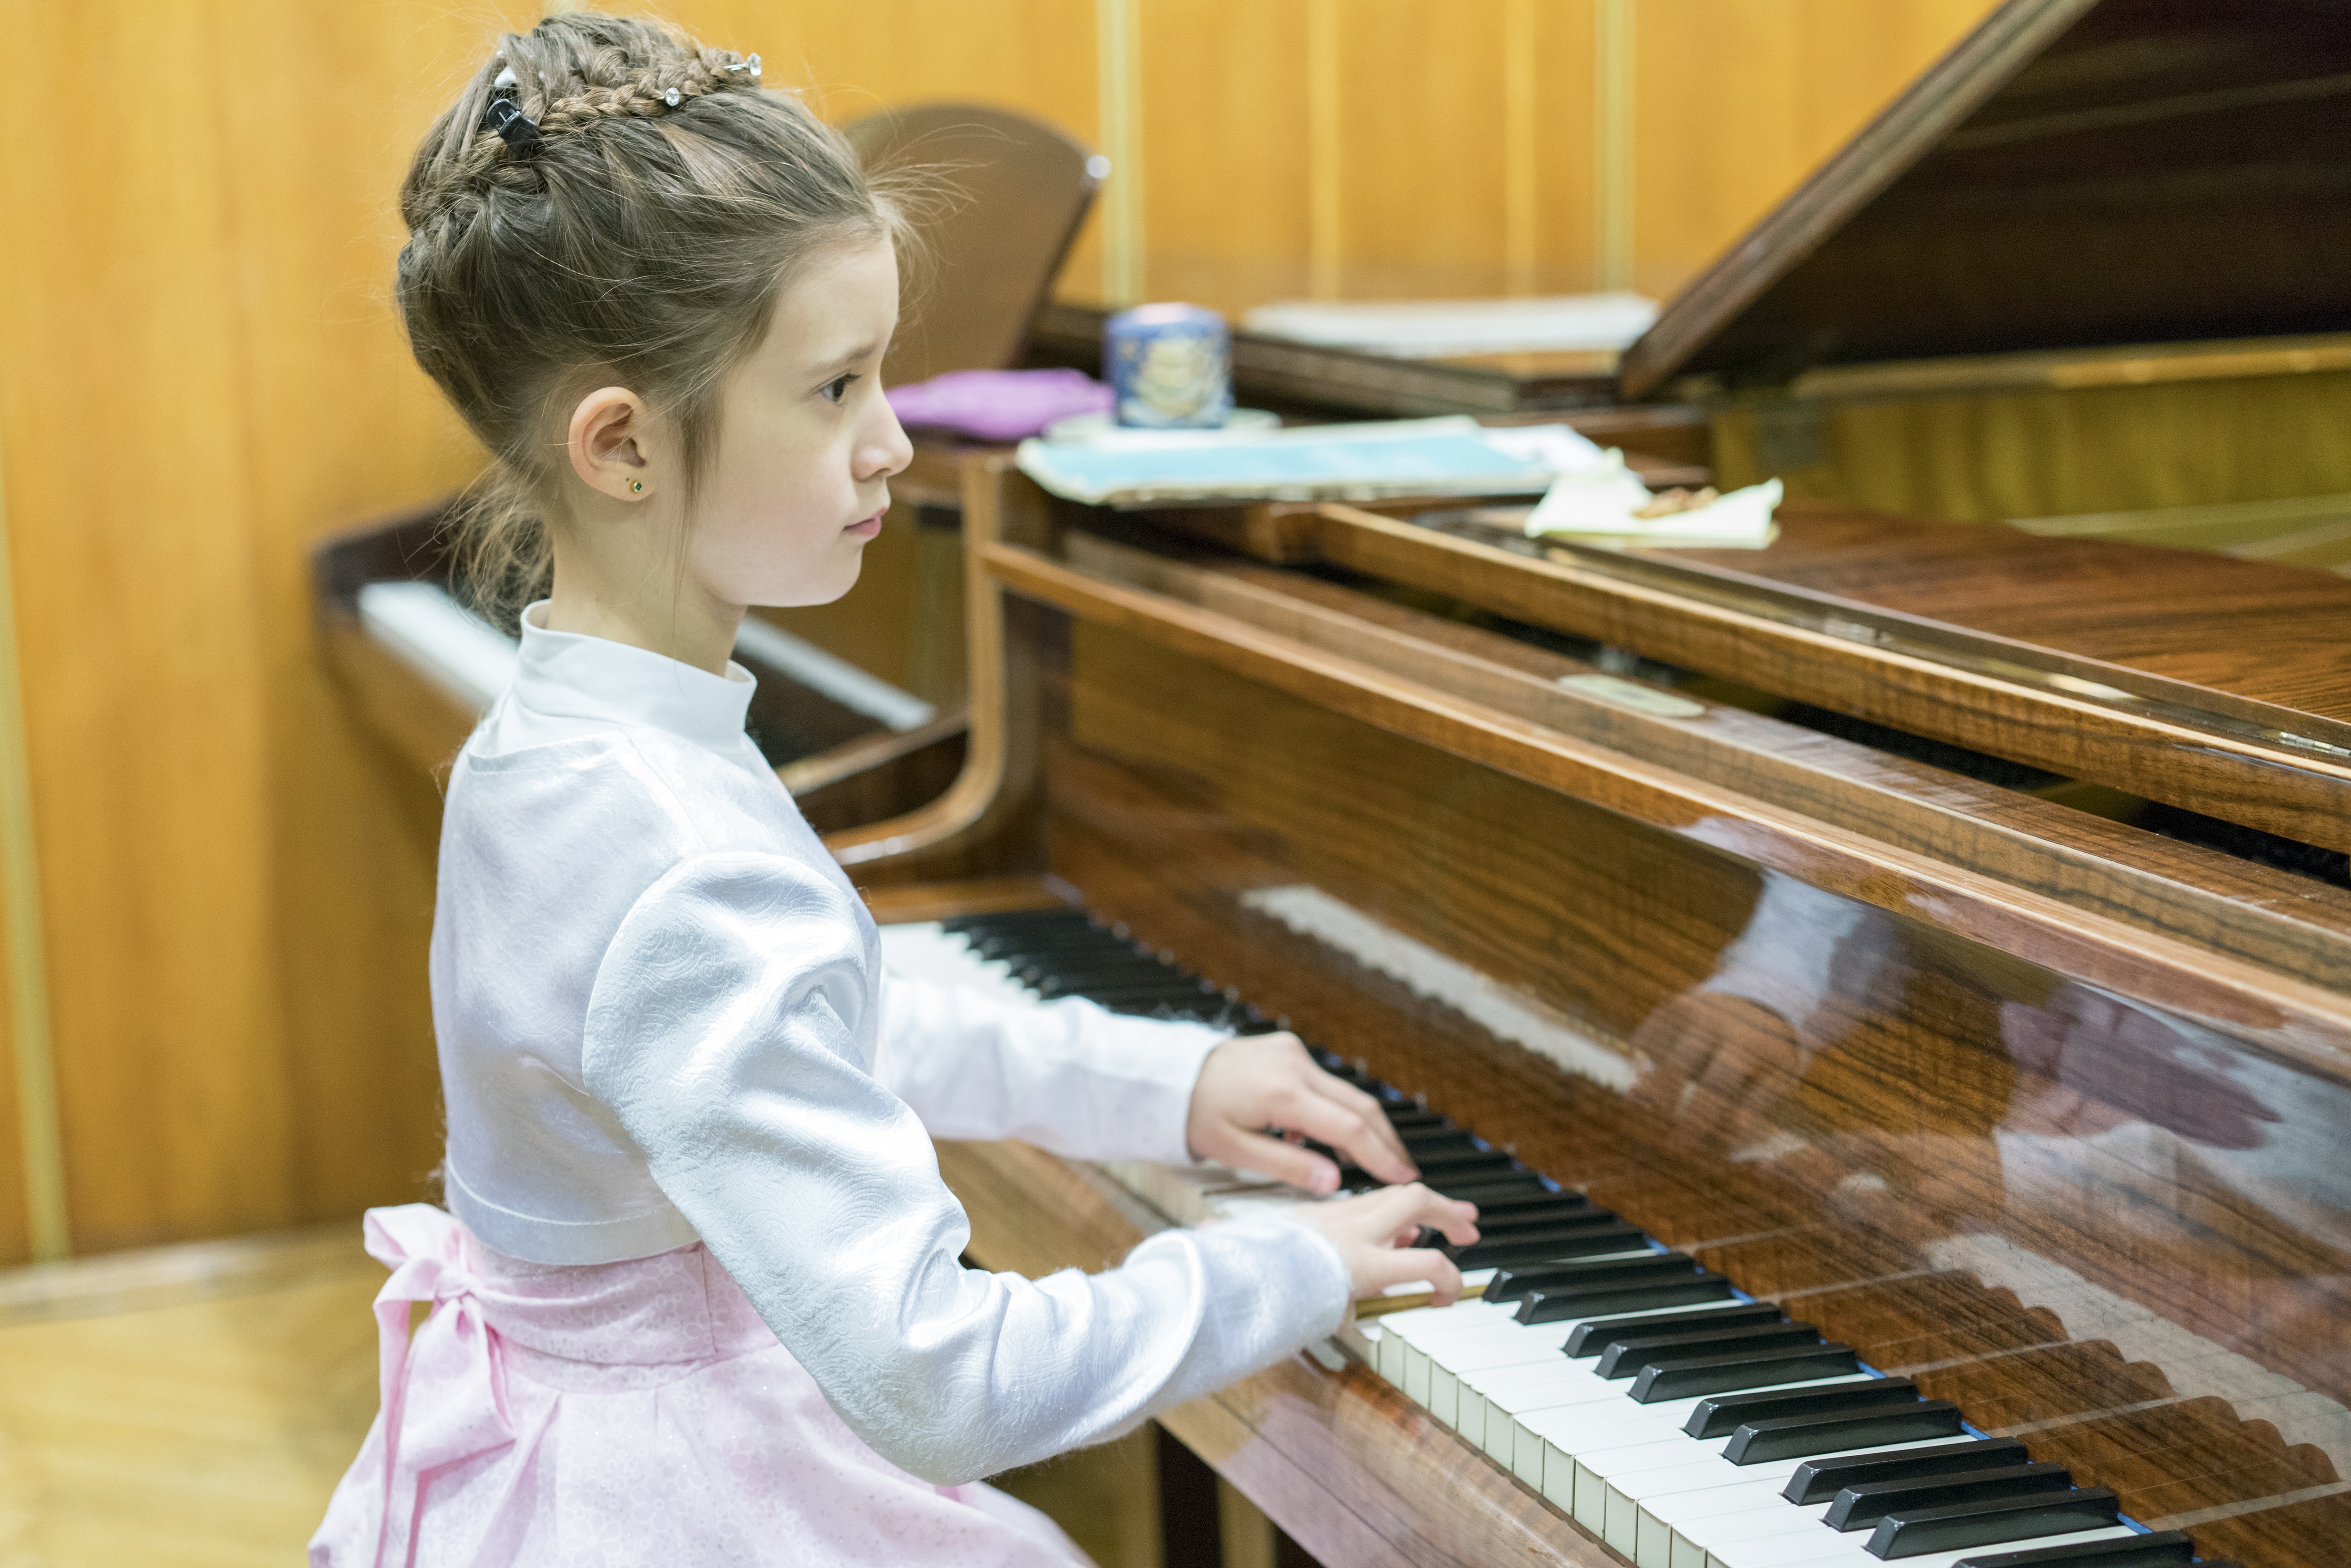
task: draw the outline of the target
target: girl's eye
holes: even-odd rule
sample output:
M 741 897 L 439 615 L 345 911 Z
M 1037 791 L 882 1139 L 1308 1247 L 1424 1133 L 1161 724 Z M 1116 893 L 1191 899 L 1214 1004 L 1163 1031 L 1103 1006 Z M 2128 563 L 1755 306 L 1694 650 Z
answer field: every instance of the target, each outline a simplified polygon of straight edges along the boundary
M 820 392 L 827 401 L 837 405 L 843 402 L 849 386 L 860 377 L 855 372 L 847 372 L 826 383 Z

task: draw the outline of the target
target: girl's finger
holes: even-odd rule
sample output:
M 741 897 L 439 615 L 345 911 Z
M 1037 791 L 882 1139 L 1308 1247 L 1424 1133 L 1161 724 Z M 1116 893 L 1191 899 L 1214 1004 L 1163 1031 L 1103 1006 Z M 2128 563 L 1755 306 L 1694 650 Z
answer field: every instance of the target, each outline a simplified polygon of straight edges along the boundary
M 1437 1305 L 1448 1305 L 1458 1299 L 1464 1285 L 1458 1268 L 1442 1253 L 1430 1249 L 1405 1249 L 1384 1254 L 1370 1275 L 1374 1295 L 1398 1285 L 1425 1282 L 1429 1286 Z
M 1416 1183 L 1384 1190 L 1369 1202 L 1378 1205 L 1370 1211 L 1377 1234 L 1416 1233 L 1417 1226 L 1438 1229 L 1455 1245 L 1466 1245 L 1478 1239 L 1475 1206 L 1445 1197 Z
M 1373 1107 L 1376 1129 L 1359 1113 L 1303 1085 L 1287 1096 L 1279 1113 L 1287 1125 L 1343 1153 L 1349 1159 L 1378 1179 L 1392 1183 L 1411 1182 L 1417 1175 L 1383 1117 Z
M 1234 1129 L 1235 1149 L 1217 1152 L 1227 1164 L 1318 1193 L 1336 1191 L 1339 1171 L 1330 1159 L 1277 1137 Z
M 1380 1175 L 1380 1168 L 1367 1157 L 1373 1146 L 1384 1153 L 1392 1163 L 1416 1176 L 1417 1171 L 1398 1134 L 1374 1098 L 1316 1068 L 1311 1068 L 1308 1084 L 1315 1095 L 1358 1117 L 1364 1128 L 1363 1142 L 1370 1147 L 1349 1147 L 1346 1151 L 1365 1169 Z M 1388 1176 L 1383 1179 L 1411 1179 Z

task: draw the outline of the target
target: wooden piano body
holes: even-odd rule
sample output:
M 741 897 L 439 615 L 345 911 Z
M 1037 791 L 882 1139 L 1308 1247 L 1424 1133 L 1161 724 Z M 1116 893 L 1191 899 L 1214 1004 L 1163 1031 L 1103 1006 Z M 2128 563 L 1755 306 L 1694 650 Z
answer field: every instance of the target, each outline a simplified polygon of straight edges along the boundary
M 2351 1562 L 2351 580 L 2286 567 L 1793 504 L 1769 549 L 1644 555 L 1533 545 L 1475 507 L 1270 506 L 1118 514 L 1049 501 L 998 452 L 928 455 L 924 497 L 960 502 L 965 707 L 917 774 L 834 758 L 828 778 L 866 780 L 816 815 L 883 920 L 1071 896 L 1682 1249 L 2095 1486 L 2140 1522 L 2190 1530 L 2203 1556 L 2276 1568 Z M 1980 319 L 1934 341 L 1935 289 L 1920 285 L 1895 348 L 1807 322 L 1839 290 L 1799 284 L 1841 228 L 1880 242 L 1900 168 L 1963 169 L 1985 149 L 1928 156 L 1959 128 L 2027 122 L 2001 84 L 2072 79 L 2116 125 L 2158 34 L 2245 77 L 2136 122 L 2172 127 L 2283 105 L 2323 152 L 2343 133 L 2325 47 L 2292 92 L 2292 53 L 2246 47 L 2238 23 L 2297 39 L 2340 7 L 2265 1 L 2218 14 L 2156 0 L 2017 0 L 1961 50 L 1966 95 L 1913 95 L 1855 145 L 1901 152 L 1812 186 L 1700 285 L 1630 358 L 1652 388 L 1677 372 L 1807 374 L 1855 355 L 2110 346 L 2115 336 L 2312 338 L 2346 329 L 2345 268 L 2230 275 L 2244 310 L 2190 309 L 2215 270 L 2171 267 L 2172 293 L 2099 325 L 2095 287 L 1996 343 Z M 1326 1563 L 1607 1563 L 1612 1551 L 1362 1366 L 1297 1358 L 1166 1416 L 1167 1427 Z M 945 1145 L 941 1166 L 971 1214 L 976 1260 L 1030 1272 L 1112 1262 L 1158 1218 L 1107 1177 L 1018 1145 Z M 360 583 L 413 569 L 356 537 L 321 559 L 328 648 L 378 724 L 421 762 L 455 749 L 468 715 L 423 703 L 350 612 Z M 2346 189 L 2280 153 L 2251 183 L 2300 193 L 2281 233 L 2340 259 Z M 2011 244 L 1938 277 L 1945 290 L 2026 262 Z M 2220 186 L 2140 172 L 2176 216 Z

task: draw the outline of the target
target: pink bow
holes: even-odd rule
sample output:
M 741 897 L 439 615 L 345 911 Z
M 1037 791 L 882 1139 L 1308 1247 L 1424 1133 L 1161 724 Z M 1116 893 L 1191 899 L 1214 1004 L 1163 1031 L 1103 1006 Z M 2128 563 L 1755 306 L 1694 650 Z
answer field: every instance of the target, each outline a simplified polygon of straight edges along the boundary
M 418 1485 L 430 1473 L 515 1440 L 507 1398 L 503 1341 L 487 1322 L 475 1298 L 477 1282 L 465 1265 L 463 1231 L 449 1215 L 427 1204 L 369 1210 L 365 1219 L 366 1250 L 393 1271 L 373 1303 L 379 1325 L 385 1483 L 375 1563 L 381 1568 L 395 1517 L 402 1521 L 406 1562 L 413 1563 Z M 406 1390 L 417 1373 L 432 1386 L 473 1388 L 470 1397 L 441 1400 L 411 1422 L 406 1408 Z M 411 1341 L 409 1330 L 411 1302 L 430 1302 L 430 1315 Z

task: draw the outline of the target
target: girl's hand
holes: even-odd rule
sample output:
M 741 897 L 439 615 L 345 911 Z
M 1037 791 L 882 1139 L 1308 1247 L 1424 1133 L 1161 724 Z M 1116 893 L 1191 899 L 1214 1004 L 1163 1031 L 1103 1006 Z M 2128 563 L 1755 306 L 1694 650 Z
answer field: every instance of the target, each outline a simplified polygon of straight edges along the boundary
M 1322 1071 L 1292 1033 L 1237 1037 L 1219 1045 L 1206 1058 L 1190 1101 L 1186 1139 L 1194 1156 L 1259 1173 L 1321 1194 L 1336 1190 L 1340 1173 L 1331 1160 L 1263 1130 L 1278 1127 L 1291 1137 L 1309 1137 L 1339 1151 L 1369 1174 L 1387 1183 L 1409 1182 L 1418 1174 L 1378 1103 L 1369 1095 Z
M 1449 1305 L 1459 1297 L 1463 1283 L 1457 1265 L 1441 1251 L 1410 1247 L 1424 1226 L 1440 1230 L 1449 1241 L 1461 1245 L 1478 1239 L 1475 1206 L 1444 1197 L 1414 1182 L 1338 1201 L 1301 1204 L 1283 1217 L 1322 1233 L 1333 1244 L 1350 1271 L 1354 1301 L 1376 1297 L 1392 1286 L 1426 1281 L 1432 1288 L 1436 1305 Z

